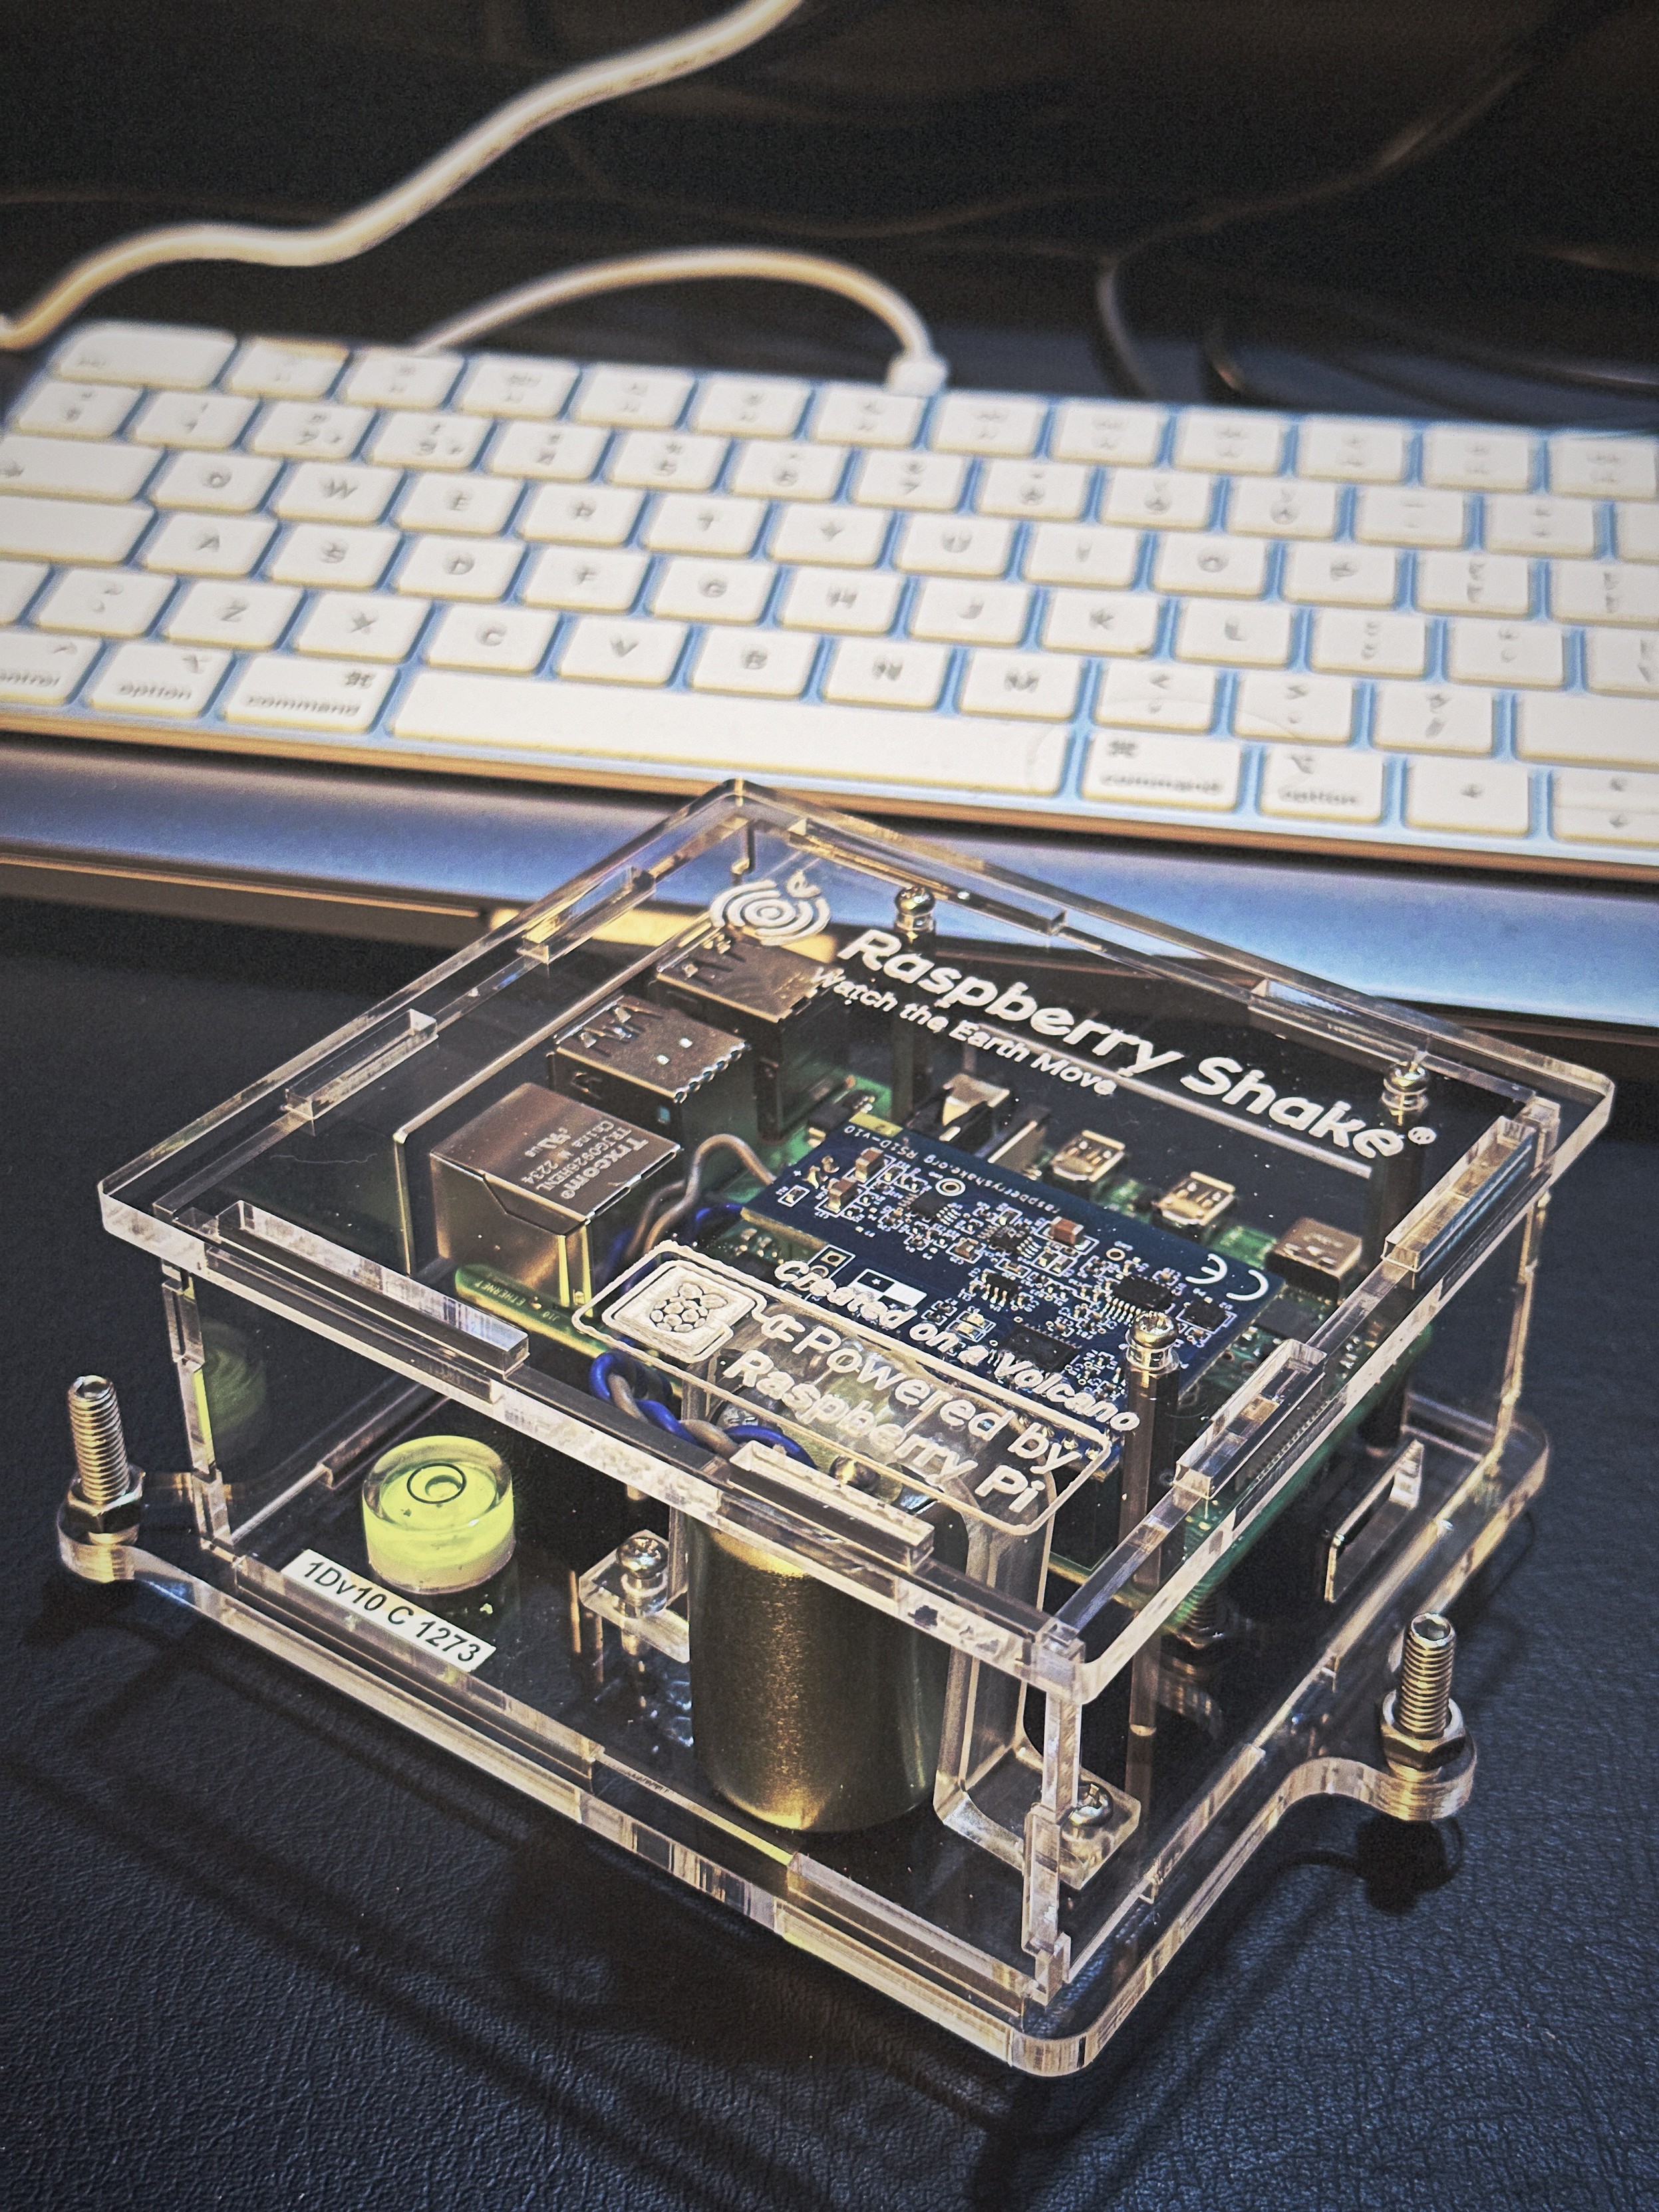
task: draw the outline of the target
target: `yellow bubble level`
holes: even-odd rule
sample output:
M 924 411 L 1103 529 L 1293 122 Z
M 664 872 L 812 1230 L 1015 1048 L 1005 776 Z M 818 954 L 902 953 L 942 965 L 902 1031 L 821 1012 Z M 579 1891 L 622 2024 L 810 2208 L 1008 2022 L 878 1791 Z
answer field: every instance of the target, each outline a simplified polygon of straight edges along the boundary
M 471 1589 L 497 1572 L 511 1557 L 516 1542 L 511 1474 L 498 1455 L 473 1438 L 428 1435 L 408 1440 L 379 1458 L 364 1483 L 361 1498 L 370 1571 L 393 1588 L 420 1595 L 441 1595 Z

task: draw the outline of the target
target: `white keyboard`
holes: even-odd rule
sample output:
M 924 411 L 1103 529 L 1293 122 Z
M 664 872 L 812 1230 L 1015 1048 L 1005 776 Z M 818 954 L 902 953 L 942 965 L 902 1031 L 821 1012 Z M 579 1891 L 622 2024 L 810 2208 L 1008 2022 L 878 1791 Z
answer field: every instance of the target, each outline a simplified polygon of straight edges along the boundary
M 880 388 L 487 355 L 422 355 L 109 322 L 81 326 L 16 398 L 0 440 L 0 720 L 15 730 L 683 792 L 738 772 L 870 807 L 947 817 L 1650 879 L 1659 866 L 1659 441 L 1645 436 L 1268 414 L 962 392 L 922 400 Z

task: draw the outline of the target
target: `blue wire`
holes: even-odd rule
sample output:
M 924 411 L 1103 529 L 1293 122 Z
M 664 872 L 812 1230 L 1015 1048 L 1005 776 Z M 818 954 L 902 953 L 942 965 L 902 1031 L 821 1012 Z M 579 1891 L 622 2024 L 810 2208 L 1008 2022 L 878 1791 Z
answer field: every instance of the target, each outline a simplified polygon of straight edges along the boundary
M 742 1423 L 730 1425 L 724 1430 L 726 1435 L 739 1441 L 753 1441 L 780 1449 L 790 1456 L 815 1468 L 817 1464 L 807 1452 L 794 1440 L 777 1430 L 760 1424 Z
M 636 1401 L 642 1413 L 669 1434 L 696 1443 L 690 1432 L 666 1406 L 653 1399 L 641 1398 Z

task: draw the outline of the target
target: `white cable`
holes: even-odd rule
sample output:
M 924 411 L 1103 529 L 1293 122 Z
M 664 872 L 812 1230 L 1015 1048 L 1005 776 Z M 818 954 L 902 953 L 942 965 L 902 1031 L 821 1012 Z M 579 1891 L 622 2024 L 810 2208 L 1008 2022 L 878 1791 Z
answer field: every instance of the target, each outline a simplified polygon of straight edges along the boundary
M 889 391 L 923 395 L 937 392 L 948 380 L 948 366 L 935 355 L 928 329 L 916 311 L 900 294 L 854 265 L 818 256 L 766 247 L 723 247 L 665 251 L 581 265 L 520 285 L 434 327 L 414 340 L 414 351 L 430 352 L 465 343 L 544 309 L 605 292 L 689 279 L 729 277 L 767 278 L 817 287 L 848 297 L 884 322 L 898 338 L 902 349 L 890 366 L 885 381 Z
M 389 191 L 331 222 L 308 228 L 280 230 L 246 225 L 191 223 L 151 230 L 99 250 L 71 266 L 17 317 L 0 317 L 0 351 L 21 351 L 50 337 L 83 302 L 124 277 L 177 262 L 227 260 L 276 267 L 320 267 L 349 259 L 385 241 L 447 198 L 512 149 L 548 125 L 604 102 L 694 74 L 745 50 L 797 11 L 803 0 L 743 0 L 743 4 L 690 30 L 567 72 L 507 103 Z

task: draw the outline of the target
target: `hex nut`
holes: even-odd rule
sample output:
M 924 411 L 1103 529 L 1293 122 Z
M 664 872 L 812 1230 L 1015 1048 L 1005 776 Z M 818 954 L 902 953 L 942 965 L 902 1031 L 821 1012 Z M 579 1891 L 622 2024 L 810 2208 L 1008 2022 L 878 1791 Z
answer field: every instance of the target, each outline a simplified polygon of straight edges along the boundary
M 71 1485 L 61 1509 L 60 1520 L 65 1534 L 73 1541 L 112 1543 L 130 1540 L 136 1535 L 142 1516 L 143 1499 L 143 1478 L 137 1470 L 132 1470 L 134 1480 L 128 1488 L 102 1508 L 95 1508 L 87 1502 L 75 1485 Z
M 1396 1692 L 1391 1690 L 1382 1701 L 1379 1729 L 1389 1765 L 1394 1769 L 1423 1773 L 1432 1772 L 1453 1762 L 1470 1741 L 1456 1702 L 1449 1704 L 1446 1731 L 1438 1738 L 1426 1739 L 1399 1728 L 1395 1721 Z

